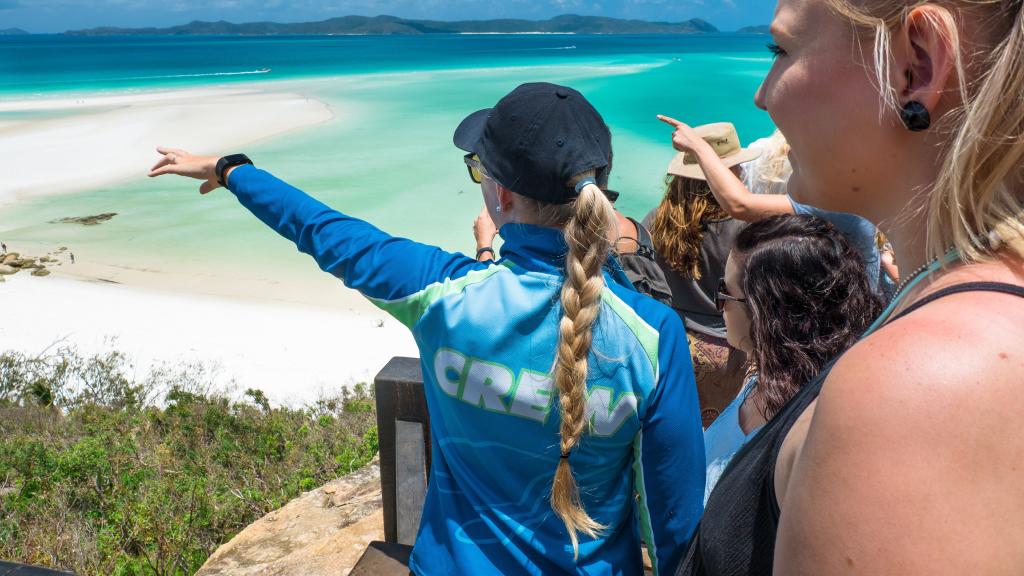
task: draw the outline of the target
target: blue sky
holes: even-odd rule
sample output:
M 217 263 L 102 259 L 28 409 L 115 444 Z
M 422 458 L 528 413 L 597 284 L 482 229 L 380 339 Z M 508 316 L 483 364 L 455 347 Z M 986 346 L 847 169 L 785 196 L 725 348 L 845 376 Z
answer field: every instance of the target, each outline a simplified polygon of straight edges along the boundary
M 733 30 L 743 26 L 769 23 L 774 9 L 774 0 L 437 0 L 216 0 L 194 1 L 170 0 L 0 0 L 0 28 L 19 27 L 34 33 L 48 33 L 106 25 L 130 27 L 175 25 L 195 20 L 225 20 L 236 22 L 268 20 L 282 22 L 313 21 L 350 14 L 367 15 L 388 14 L 403 17 L 449 20 L 460 19 L 518 18 L 543 19 L 559 14 L 570 13 L 663 21 L 676 21 L 701 17 L 723 30 Z

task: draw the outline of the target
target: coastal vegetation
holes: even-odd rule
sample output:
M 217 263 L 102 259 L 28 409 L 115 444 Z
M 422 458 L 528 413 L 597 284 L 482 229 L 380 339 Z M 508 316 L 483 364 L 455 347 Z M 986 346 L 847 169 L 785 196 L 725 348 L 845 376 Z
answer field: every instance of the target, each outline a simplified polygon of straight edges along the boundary
M 13 351 L 0 354 L 0 558 L 72 570 L 83 575 L 181 575 L 194 573 L 210 554 L 247 525 L 302 493 L 364 466 L 378 450 L 372 389 L 360 385 L 302 407 L 273 407 L 261 390 L 247 389 L 241 399 L 213 388 L 210 370 L 199 364 L 160 368 L 140 380 L 125 357 L 117 351 L 88 357 L 67 348 L 30 357 Z

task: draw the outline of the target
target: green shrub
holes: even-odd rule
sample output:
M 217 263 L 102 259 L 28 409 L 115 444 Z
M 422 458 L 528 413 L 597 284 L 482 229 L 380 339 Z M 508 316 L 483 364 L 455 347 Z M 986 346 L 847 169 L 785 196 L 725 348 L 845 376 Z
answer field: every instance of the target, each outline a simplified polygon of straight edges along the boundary
M 73 570 L 82 575 L 192 575 L 215 549 L 252 522 L 302 493 L 367 463 L 378 450 L 372 388 L 360 385 L 302 408 L 273 407 L 262 391 L 249 389 L 241 402 L 213 392 L 207 370 L 193 366 L 159 370 L 143 381 L 131 380 L 125 357 L 116 353 L 86 358 L 67 348 L 46 356 L 29 357 L 15 353 L 0 353 L 0 558 Z

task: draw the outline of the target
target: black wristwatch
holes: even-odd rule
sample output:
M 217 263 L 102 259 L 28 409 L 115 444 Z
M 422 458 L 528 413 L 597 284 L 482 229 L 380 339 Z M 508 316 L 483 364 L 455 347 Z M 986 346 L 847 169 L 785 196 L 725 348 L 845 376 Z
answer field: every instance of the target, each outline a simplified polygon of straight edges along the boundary
M 226 186 L 223 175 L 225 170 L 230 167 L 238 166 L 247 164 L 251 165 L 254 163 L 244 154 L 232 154 L 219 159 L 216 165 L 215 170 L 216 177 L 221 186 Z

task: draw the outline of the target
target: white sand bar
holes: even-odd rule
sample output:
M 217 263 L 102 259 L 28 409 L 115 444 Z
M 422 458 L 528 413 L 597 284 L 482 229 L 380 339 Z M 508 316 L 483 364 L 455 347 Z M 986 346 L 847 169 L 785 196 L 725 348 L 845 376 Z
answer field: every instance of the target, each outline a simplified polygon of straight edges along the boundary
M 325 122 L 334 116 L 326 103 L 293 92 L 264 90 L 253 88 L 210 88 L 174 91 L 72 98 L 0 101 L 0 113 L 42 112 L 53 117 L 19 119 L 17 115 L 0 123 L 0 205 L 31 196 L 66 193 L 99 187 L 141 177 L 156 158 L 155 146 L 171 145 L 201 154 L 232 149 L 293 130 Z
M 316 399 L 320 394 L 337 395 L 343 386 L 370 381 L 393 355 L 418 356 L 414 340 L 406 328 L 380 311 L 342 310 L 233 298 L 224 298 L 157 291 L 55 277 L 32 277 L 22 272 L 0 283 L 0 302 L 17 304 L 3 307 L 3 319 L 0 323 L 0 349 L 35 354 L 66 344 L 74 345 L 84 355 L 114 350 L 124 352 L 134 364 L 137 377 L 141 378 L 160 365 L 198 362 L 218 369 L 216 383 L 225 387 L 236 381 L 239 394 L 247 388 L 261 388 L 275 404 L 300 405 Z

